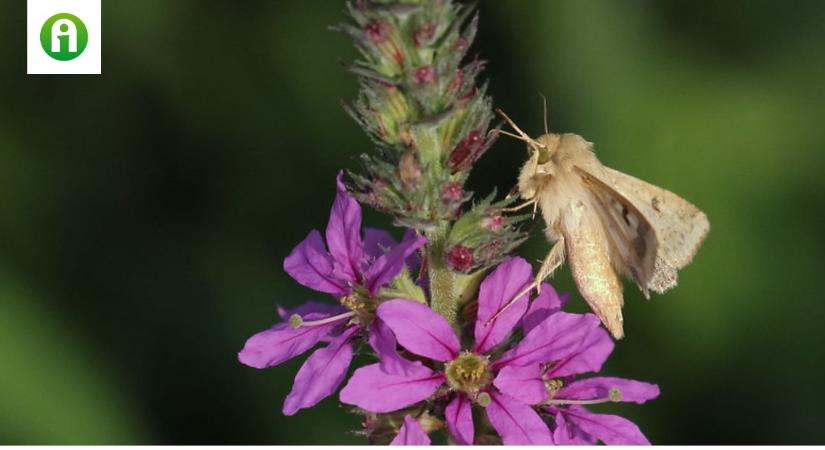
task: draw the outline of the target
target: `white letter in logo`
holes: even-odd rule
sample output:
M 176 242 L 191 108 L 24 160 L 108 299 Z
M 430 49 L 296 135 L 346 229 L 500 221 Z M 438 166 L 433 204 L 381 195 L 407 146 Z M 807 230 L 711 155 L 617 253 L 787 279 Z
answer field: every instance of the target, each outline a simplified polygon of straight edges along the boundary
M 68 52 L 73 53 L 77 52 L 77 33 L 75 24 L 71 21 L 67 19 L 59 19 L 52 25 L 51 36 L 52 34 L 51 45 L 51 51 L 57 53 L 61 52 L 61 43 L 59 38 L 66 35 L 68 39 Z

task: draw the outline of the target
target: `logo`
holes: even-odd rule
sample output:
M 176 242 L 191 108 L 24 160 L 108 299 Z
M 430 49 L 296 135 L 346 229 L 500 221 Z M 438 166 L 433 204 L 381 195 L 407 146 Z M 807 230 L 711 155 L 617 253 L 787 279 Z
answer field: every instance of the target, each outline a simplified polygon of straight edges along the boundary
M 33 74 L 63 75 L 78 74 L 101 74 L 102 37 L 101 10 L 101 0 L 25 0 L 27 5 L 26 30 L 26 73 Z
M 40 39 L 41 45 L 46 54 L 52 58 L 59 61 L 68 61 L 76 58 L 82 54 L 88 43 L 88 31 L 84 23 L 77 16 L 67 13 L 62 13 L 51 16 L 43 25 L 40 34 Z

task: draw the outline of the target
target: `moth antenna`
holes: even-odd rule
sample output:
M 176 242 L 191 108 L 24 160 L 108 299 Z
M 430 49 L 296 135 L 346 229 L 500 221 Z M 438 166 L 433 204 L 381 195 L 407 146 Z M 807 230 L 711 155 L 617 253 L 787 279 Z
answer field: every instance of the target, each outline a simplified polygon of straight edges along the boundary
M 544 128 L 545 134 L 549 134 L 548 115 L 548 105 L 547 98 L 541 93 L 539 93 L 539 94 L 543 101 L 543 108 Z

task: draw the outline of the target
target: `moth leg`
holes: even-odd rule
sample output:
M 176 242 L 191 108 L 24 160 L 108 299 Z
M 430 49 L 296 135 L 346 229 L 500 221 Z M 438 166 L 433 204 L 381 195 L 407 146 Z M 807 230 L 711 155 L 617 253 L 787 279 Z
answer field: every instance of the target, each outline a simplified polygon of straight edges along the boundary
M 541 283 L 547 278 L 564 262 L 565 250 L 564 239 L 560 238 L 555 243 L 548 254 L 545 258 L 535 278 L 534 284 L 536 289 L 537 295 L 541 293 Z
M 529 284 L 515 295 L 498 311 L 487 321 L 485 325 L 489 325 L 494 320 L 505 311 L 520 298 L 535 289 L 540 293 L 540 287 L 543 280 L 553 273 L 564 261 L 564 239 L 559 239 L 554 245 L 543 262 L 539 271 L 533 282 Z
M 537 207 L 537 200 L 533 199 L 516 206 L 508 208 L 502 208 L 501 211 L 504 212 L 513 212 L 518 211 L 532 205 L 534 209 L 534 215 Z

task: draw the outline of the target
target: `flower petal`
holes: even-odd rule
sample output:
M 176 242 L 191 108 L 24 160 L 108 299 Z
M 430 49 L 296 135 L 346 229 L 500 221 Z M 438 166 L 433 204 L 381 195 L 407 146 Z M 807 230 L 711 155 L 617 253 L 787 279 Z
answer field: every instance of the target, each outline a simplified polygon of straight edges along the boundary
M 396 241 L 389 232 L 381 229 L 369 228 L 368 227 L 364 229 L 364 250 L 367 255 L 373 258 L 376 258 L 384 254 L 397 245 Z
M 541 367 L 538 363 L 525 366 L 505 366 L 499 372 L 494 381 L 494 385 L 502 392 L 528 405 L 533 405 L 543 402 L 548 396 L 547 389 L 542 378 Z
M 474 440 L 474 425 L 472 415 L 471 403 L 468 397 L 459 391 L 449 403 L 444 411 L 449 433 L 459 445 L 472 445 Z
M 377 315 L 392 331 L 400 344 L 412 353 L 439 361 L 447 361 L 456 357 L 460 349 L 459 341 L 450 325 L 443 316 L 436 313 L 427 306 L 415 301 L 400 299 L 395 299 L 380 304 L 377 310 Z
M 501 393 L 491 392 L 491 402 L 486 408 L 487 417 L 502 439 L 504 445 L 553 445 L 552 435 L 547 426 L 536 412 L 529 406 Z
M 522 366 L 537 363 L 543 363 L 562 360 L 580 350 L 585 339 L 600 323 L 598 317 L 592 314 L 574 314 L 562 312 L 553 314 L 536 327 L 513 349 L 509 351 L 493 364 L 494 368 L 509 365 L 518 365 Z
M 556 445 L 593 445 L 597 443 L 598 439 L 588 434 L 583 431 L 573 423 L 568 422 L 564 415 L 561 411 L 557 411 L 554 418 L 555 423 L 554 425 L 553 438 Z
M 522 324 L 525 334 L 529 333 L 532 329 L 552 314 L 561 310 L 570 297 L 569 293 L 559 295 L 550 283 L 542 283 L 541 294 L 536 297 L 532 302 L 527 312 L 522 319 Z
M 557 399 L 580 400 L 605 399 L 610 397 L 610 391 L 614 389 L 618 390 L 620 394 L 620 401 L 625 402 L 632 402 L 640 404 L 657 397 L 660 393 L 658 385 L 634 380 L 612 377 L 595 377 L 592 378 L 574 381 L 560 389 L 555 396 Z
M 322 302 L 310 301 L 290 309 L 285 308 L 279 305 L 277 307 L 277 311 L 282 320 L 287 321 L 292 315 L 296 314 L 307 320 L 318 320 L 316 319 L 309 319 L 307 315 L 314 314 L 319 314 L 318 318 L 330 316 L 345 312 L 345 308 L 340 305 Z
M 584 432 L 593 436 L 608 445 L 650 445 L 649 441 L 640 430 L 636 424 L 620 416 L 604 414 L 595 414 L 582 407 L 563 409 L 567 421 L 573 423 Z
M 294 357 L 308 350 L 328 335 L 332 329 L 342 322 L 332 322 L 332 323 L 316 326 L 295 328 L 286 323 L 280 323 L 267 330 L 258 333 L 249 338 L 238 355 L 239 361 L 245 365 L 260 369 L 274 366 Z
M 327 252 L 320 234 L 317 230 L 312 230 L 306 238 L 294 248 L 284 261 L 284 270 L 299 283 L 314 290 L 339 296 L 346 295 L 349 291 L 345 282 L 334 275 L 334 260 Z
M 478 311 L 474 334 L 475 338 L 475 351 L 479 353 L 485 353 L 505 338 L 519 321 L 527 309 L 528 305 L 528 294 L 523 295 L 514 303 L 494 320 L 490 321 L 514 296 L 532 281 L 532 268 L 528 262 L 522 258 L 512 257 L 500 264 L 481 284 L 478 297 Z
M 315 351 L 303 364 L 296 375 L 291 392 L 286 397 L 283 408 L 284 415 L 291 416 L 301 409 L 313 406 L 333 393 L 344 379 L 352 359 L 353 350 L 349 340 L 359 331 L 358 327 L 352 326 L 341 335 L 332 340 L 328 346 Z
M 411 272 L 420 266 L 421 262 L 421 258 L 419 253 L 415 252 L 408 256 L 405 262 L 407 267 Z M 411 240 L 417 239 L 419 235 L 417 233 L 414 229 L 407 229 L 402 237 L 401 243 L 406 241 Z
M 369 327 L 369 343 L 376 352 L 380 360 L 381 369 L 385 372 L 389 374 L 409 376 L 422 373 L 422 369 L 427 370 L 421 362 L 408 360 L 402 357 L 397 350 L 396 346 L 397 342 L 395 336 L 389 328 L 380 318 L 376 318 Z
M 403 241 L 388 252 L 382 255 L 377 259 L 373 263 L 365 272 L 366 285 L 371 294 L 375 294 L 377 290 L 391 281 L 403 269 L 406 259 L 426 243 L 427 239 L 421 236 Z
M 598 372 L 611 353 L 615 345 L 612 339 L 606 330 L 600 326 L 591 330 L 580 346 L 554 365 L 546 374 L 549 377 L 559 377 L 590 372 Z
M 444 383 L 444 376 L 439 373 L 435 373 L 426 368 L 421 373 L 414 376 L 405 376 L 388 374 L 382 371 L 379 364 L 373 364 L 359 368 L 355 371 L 345 387 L 341 390 L 339 398 L 341 402 L 355 406 L 371 412 L 380 413 L 395 411 L 428 398 Z
M 430 439 L 421 427 L 418 421 L 408 414 L 404 419 L 404 423 L 401 427 L 398 434 L 390 443 L 390 445 L 430 445 L 431 441 Z
M 340 171 L 336 179 L 337 194 L 332 207 L 326 231 L 326 240 L 329 251 L 336 263 L 334 267 L 348 278 L 357 281 L 359 276 L 364 258 L 364 246 L 361 236 L 361 221 L 362 217 L 361 208 L 357 201 L 348 193 L 343 183 L 343 171 Z

